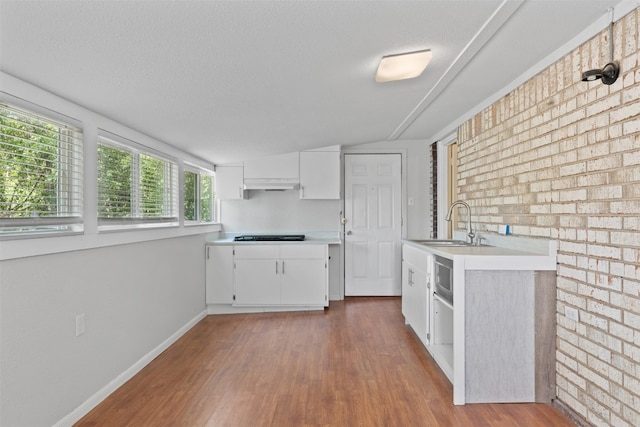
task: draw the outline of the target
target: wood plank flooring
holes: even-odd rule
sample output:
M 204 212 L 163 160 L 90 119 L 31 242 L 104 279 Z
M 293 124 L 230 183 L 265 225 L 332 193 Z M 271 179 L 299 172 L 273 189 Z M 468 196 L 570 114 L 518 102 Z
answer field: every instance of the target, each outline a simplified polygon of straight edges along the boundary
M 272 313 L 208 316 L 128 382 L 77 423 L 77 427 L 102 426 L 229 426 L 238 427 L 277 426 L 368 426 L 574 426 L 571 422 L 550 404 L 477 404 L 456 407 L 452 403 L 452 386 L 404 322 L 399 298 L 353 298 L 340 302 L 331 302 L 330 308 L 322 312 Z

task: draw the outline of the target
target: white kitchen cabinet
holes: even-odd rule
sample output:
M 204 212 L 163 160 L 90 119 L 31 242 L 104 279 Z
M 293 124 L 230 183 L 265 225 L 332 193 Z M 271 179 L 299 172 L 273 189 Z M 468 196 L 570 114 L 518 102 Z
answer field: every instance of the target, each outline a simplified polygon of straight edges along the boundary
M 430 277 L 432 260 L 431 256 L 425 252 L 405 245 L 403 249 L 402 278 L 402 311 L 405 318 L 405 323 L 411 326 L 418 337 L 425 346 L 429 345 L 430 334 L 429 330 L 430 310 L 431 306 Z
M 277 305 L 300 306 L 328 306 L 327 245 L 261 245 L 240 245 L 234 246 L 234 282 L 235 306 L 273 306 Z
M 418 242 L 408 242 L 403 245 L 404 274 L 409 275 L 409 264 L 421 264 L 410 256 L 415 251 L 447 258 L 452 261 L 454 304 L 431 292 L 430 340 L 426 348 L 453 385 L 453 403 L 457 405 L 468 403 L 548 402 L 555 396 L 555 373 L 556 263 L 556 242 L 541 242 L 534 239 L 510 238 L 509 247 L 449 247 L 422 245 Z M 412 322 L 412 290 L 407 276 L 407 302 L 403 293 L 403 308 L 408 324 Z M 499 237 L 492 242 L 503 242 Z
M 233 304 L 233 247 L 221 245 L 207 245 L 205 249 L 206 267 L 205 271 L 206 287 L 206 304 Z
M 298 152 L 284 154 L 264 157 L 250 160 L 244 162 L 244 179 L 299 179 L 299 161 Z
M 319 151 L 308 151 L 300 152 L 300 199 L 340 199 L 340 155 L 339 146 L 336 146 L 337 150 Z
M 216 166 L 215 187 L 215 194 L 217 199 L 221 200 L 240 199 L 244 199 L 244 172 L 242 166 Z

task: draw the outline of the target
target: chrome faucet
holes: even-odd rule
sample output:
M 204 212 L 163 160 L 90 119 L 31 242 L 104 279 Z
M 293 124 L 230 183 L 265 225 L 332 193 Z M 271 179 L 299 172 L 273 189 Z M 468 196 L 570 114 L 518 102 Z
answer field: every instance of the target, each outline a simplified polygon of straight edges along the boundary
M 467 235 L 469 238 L 469 243 L 472 244 L 475 237 L 476 236 L 472 229 L 471 222 L 471 209 L 469 205 L 465 202 L 461 200 L 456 200 L 458 201 L 453 202 L 449 208 L 448 212 L 445 219 L 447 221 L 451 221 L 451 217 L 454 207 L 458 205 L 462 205 L 466 207 L 468 215 L 467 228 Z

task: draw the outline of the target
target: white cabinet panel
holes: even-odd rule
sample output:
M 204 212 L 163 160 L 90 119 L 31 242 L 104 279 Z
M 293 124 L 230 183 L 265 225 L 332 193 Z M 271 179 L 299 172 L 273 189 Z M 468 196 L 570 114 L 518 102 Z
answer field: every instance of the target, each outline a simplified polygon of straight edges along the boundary
M 328 306 L 328 278 L 327 245 L 279 245 L 257 244 L 255 245 L 239 245 L 235 246 L 234 274 L 235 306 L 252 305 L 274 306 L 278 305 L 301 306 Z
M 308 152 L 300 152 L 300 199 L 340 199 L 340 151 L 310 151 Z
M 244 192 L 243 188 L 244 184 L 243 170 L 243 166 L 216 166 L 215 189 L 216 198 L 220 200 L 239 199 L 244 199 Z
M 207 245 L 205 249 L 206 263 L 206 304 L 233 304 L 233 246 Z
M 427 346 L 430 340 L 431 291 L 431 283 L 430 276 L 432 261 L 431 255 L 423 251 L 404 245 L 403 248 L 402 279 L 403 290 L 402 299 L 402 311 L 405 318 L 405 323 L 410 325 L 420 340 Z
M 324 261 L 315 259 L 287 259 L 282 261 L 281 282 L 281 304 L 288 305 L 325 305 L 326 299 L 328 298 L 326 288 L 326 270 Z
M 275 271 L 280 268 L 278 264 L 280 260 L 270 259 L 235 259 L 235 305 L 273 305 L 280 304 L 280 277 Z

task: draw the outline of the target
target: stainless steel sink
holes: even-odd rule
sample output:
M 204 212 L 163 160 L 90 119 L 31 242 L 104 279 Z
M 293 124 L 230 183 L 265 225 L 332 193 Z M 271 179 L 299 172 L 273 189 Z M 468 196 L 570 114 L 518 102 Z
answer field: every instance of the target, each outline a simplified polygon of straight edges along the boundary
M 471 244 L 465 241 L 460 240 L 442 239 L 431 239 L 427 240 L 414 240 L 413 242 L 423 245 L 427 246 L 446 247 L 465 247 L 480 246 L 484 247 L 491 246 L 483 244 L 479 245 Z
M 471 244 L 465 241 L 459 240 L 447 240 L 431 239 L 429 240 L 419 240 L 413 241 L 419 244 L 430 246 L 449 246 L 447 247 L 456 246 L 471 246 Z

